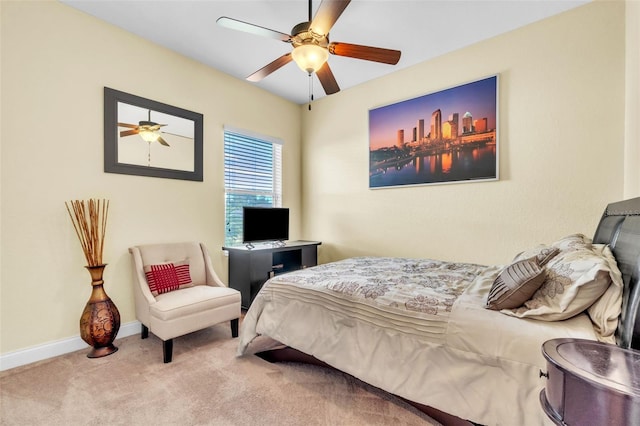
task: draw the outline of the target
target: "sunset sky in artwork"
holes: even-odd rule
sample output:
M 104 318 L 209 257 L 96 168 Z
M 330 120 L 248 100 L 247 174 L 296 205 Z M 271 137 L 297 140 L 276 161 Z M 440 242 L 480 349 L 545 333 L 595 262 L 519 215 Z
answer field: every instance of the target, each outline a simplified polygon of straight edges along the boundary
M 425 136 L 429 133 L 432 113 L 440 108 L 442 115 L 442 122 L 449 120 L 449 116 L 455 113 L 459 113 L 458 124 L 461 131 L 463 117 L 466 112 L 470 112 L 474 120 L 487 118 L 487 129 L 495 129 L 496 125 L 497 103 L 497 75 L 485 79 L 447 89 L 389 105 L 371 109 L 369 113 L 369 127 L 370 151 L 385 147 L 390 147 L 396 144 L 398 130 L 404 130 L 404 142 L 410 142 L 413 135 L 413 128 L 416 127 L 419 119 L 424 119 L 424 127 Z

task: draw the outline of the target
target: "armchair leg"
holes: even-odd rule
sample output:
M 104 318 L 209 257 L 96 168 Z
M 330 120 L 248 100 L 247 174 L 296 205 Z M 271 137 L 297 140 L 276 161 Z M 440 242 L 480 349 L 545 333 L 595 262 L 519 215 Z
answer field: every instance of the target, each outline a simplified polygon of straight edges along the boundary
M 141 339 L 145 339 L 148 338 L 149 333 L 149 329 L 143 323 L 141 326 Z
M 173 339 L 169 339 L 165 341 L 163 341 L 163 351 L 164 363 L 170 363 L 172 360 L 173 343 Z
M 230 321 L 232 337 L 234 338 L 238 337 L 239 318 L 235 318 L 237 319 L 233 319 Z

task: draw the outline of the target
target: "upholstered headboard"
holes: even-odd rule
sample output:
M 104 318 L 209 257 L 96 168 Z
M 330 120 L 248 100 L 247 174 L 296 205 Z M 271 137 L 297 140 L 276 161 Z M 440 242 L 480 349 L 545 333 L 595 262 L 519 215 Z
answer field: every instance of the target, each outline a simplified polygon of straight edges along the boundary
M 602 243 L 609 244 L 616 259 L 624 280 L 624 288 L 621 321 L 617 331 L 618 345 L 625 348 L 640 349 L 640 215 L 640 197 L 609 204 L 602 217 L 594 235 L 594 243 Z

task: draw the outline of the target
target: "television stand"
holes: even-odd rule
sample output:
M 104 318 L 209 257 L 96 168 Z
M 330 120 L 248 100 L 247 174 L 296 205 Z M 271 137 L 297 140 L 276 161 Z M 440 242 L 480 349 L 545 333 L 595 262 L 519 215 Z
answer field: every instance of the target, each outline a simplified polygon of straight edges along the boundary
M 317 241 L 290 241 L 283 244 L 274 244 L 270 243 L 256 244 L 251 248 L 244 246 L 237 246 L 223 247 L 229 254 L 229 287 L 241 291 L 241 305 L 243 309 L 248 309 L 257 294 L 267 280 L 276 275 L 317 265 L 317 247 L 322 243 Z

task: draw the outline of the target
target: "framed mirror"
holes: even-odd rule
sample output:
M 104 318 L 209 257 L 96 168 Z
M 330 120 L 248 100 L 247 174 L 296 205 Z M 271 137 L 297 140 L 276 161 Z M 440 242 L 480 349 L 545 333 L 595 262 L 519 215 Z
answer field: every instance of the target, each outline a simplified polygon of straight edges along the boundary
M 180 108 L 105 87 L 104 92 L 104 172 L 197 181 L 203 181 L 203 115 Z

